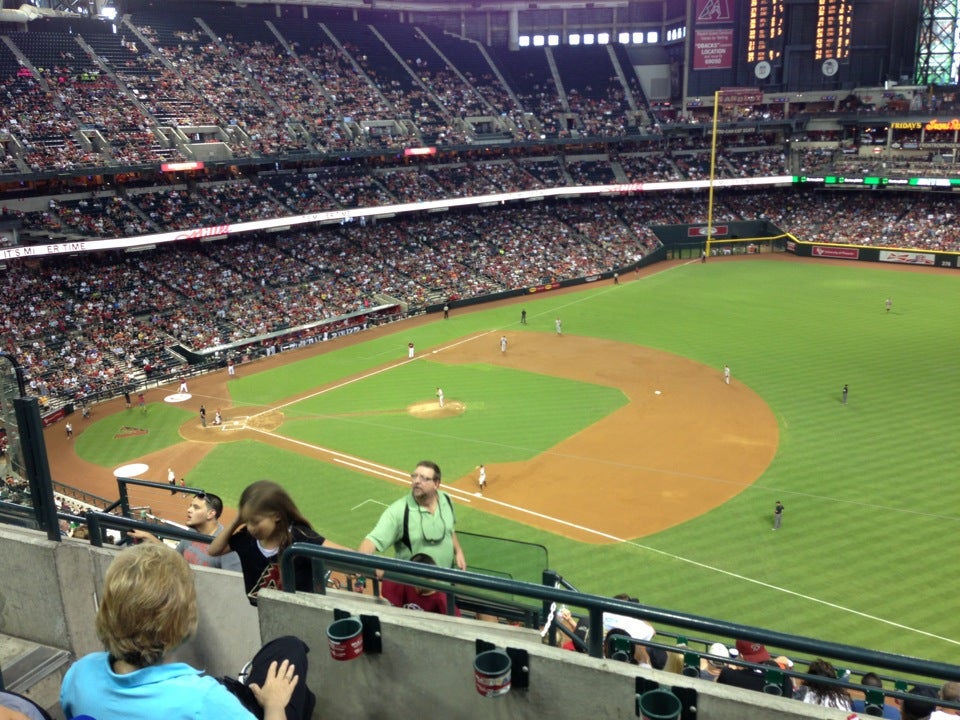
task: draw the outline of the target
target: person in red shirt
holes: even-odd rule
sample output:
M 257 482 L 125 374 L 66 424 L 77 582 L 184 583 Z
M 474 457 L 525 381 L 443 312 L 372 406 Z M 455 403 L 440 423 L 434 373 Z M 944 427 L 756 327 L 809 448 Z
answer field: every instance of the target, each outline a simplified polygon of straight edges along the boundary
M 448 614 L 447 594 L 430 589 L 412 586 L 384 579 L 381 584 L 381 596 L 393 606 L 442 614 Z M 437 565 L 432 557 L 424 553 L 417 553 L 410 558 L 411 562 L 418 562 L 431 565 Z M 461 616 L 460 611 L 454 606 L 452 615 Z

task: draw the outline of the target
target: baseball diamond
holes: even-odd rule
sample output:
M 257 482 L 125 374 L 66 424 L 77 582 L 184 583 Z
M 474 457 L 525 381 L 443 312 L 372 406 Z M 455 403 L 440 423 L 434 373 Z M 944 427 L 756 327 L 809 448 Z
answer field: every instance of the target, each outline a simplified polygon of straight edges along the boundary
M 386 504 L 404 492 L 409 465 L 427 456 L 440 462 L 463 530 L 543 544 L 550 551 L 550 564 L 581 589 L 613 595 L 626 589 L 652 604 L 933 658 L 951 658 L 960 640 L 950 617 L 886 604 L 892 567 L 906 562 L 945 608 L 953 587 L 937 570 L 952 552 L 938 544 L 930 525 L 954 526 L 959 492 L 936 481 L 931 459 L 945 444 L 957 393 L 940 381 L 947 335 L 960 329 L 939 310 L 955 279 L 940 271 L 853 266 L 791 257 L 761 256 L 708 263 L 662 263 L 620 283 L 523 299 L 528 323 L 520 326 L 516 304 L 505 301 L 454 314 L 446 321 L 426 316 L 260 360 L 229 380 L 226 371 L 190 379 L 192 399 L 175 407 L 161 401 L 175 386 L 149 391 L 150 412 L 136 423 L 150 429 L 155 422 L 175 429 L 176 441 L 135 449 L 154 435 L 112 439 L 129 422 L 122 398 L 98 406 L 95 421 L 79 423 L 72 447 L 55 428 L 46 434 L 54 479 L 114 498 L 113 466 L 136 461 L 150 466 L 141 478 L 162 481 L 166 467 L 176 467 L 189 486 L 219 492 L 231 506 L 247 482 L 265 476 L 284 482 L 325 535 L 355 547 Z M 132 502 L 174 519 L 182 512 L 182 498 L 132 487 Z M 878 443 L 893 418 L 911 417 L 910 426 L 924 429 L 894 448 Z M 885 359 L 890 347 L 908 348 L 920 341 L 933 350 L 911 353 L 909 375 Z M 781 533 L 770 533 L 770 507 L 781 498 L 791 514 Z M 223 428 L 201 427 L 197 413 L 200 404 L 222 409 Z M 835 375 L 859 388 L 856 398 L 841 412 Z M 488 482 L 483 496 L 476 495 L 475 467 L 485 462 Z M 892 286 L 900 314 L 884 314 L 882 300 Z M 854 565 L 860 591 L 853 597 L 842 591 Z M 449 400 L 441 413 L 433 394 L 440 384 Z M 725 362 L 736 370 L 729 386 L 722 381 Z M 496 339 L 507 333 L 511 352 L 501 353 Z M 564 335 L 554 334 L 556 315 L 564 316 Z M 408 337 L 423 351 L 407 359 Z

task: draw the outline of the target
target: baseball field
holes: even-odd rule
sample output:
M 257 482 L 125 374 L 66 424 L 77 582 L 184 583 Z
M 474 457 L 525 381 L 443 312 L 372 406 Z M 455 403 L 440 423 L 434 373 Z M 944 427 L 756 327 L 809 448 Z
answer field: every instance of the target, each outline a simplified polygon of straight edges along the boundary
M 960 474 L 956 469 L 960 396 L 960 320 L 956 272 L 815 262 L 792 257 L 764 256 L 740 260 L 660 265 L 648 274 L 562 292 L 411 321 L 240 366 L 234 379 L 223 373 L 190 380 L 189 397 L 177 396 L 176 386 L 148 391 L 146 412 L 124 408 L 122 398 L 96 407 L 90 420 L 75 420 L 72 441 L 58 424 L 46 432 L 54 479 L 115 498 L 114 468 L 134 462 L 148 466 L 140 477 L 164 483 L 170 467 L 192 487 L 219 493 L 232 507 L 246 483 L 265 477 L 282 482 L 323 535 L 355 547 L 387 504 L 405 492 L 408 474 L 419 459 L 436 459 L 457 507 L 459 530 L 544 545 L 551 566 L 581 590 L 610 595 L 625 591 L 646 604 L 952 663 L 960 654 L 960 619 L 954 614 L 960 556 Z M 133 500 L 178 520 L 187 504 L 182 496 L 147 490 Z M 470 557 L 468 563 L 522 574 L 511 557 Z M 786 505 L 782 530 L 772 531 L 773 505 L 778 499 Z M 487 489 L 477 493 L 477 466 L 487 466 Z M 200 427 L 200 403 L 207 407 L 208 427 Z M 732 382 L 724 384 L 723 365 L 732 369 Z M 415 343 L 416 358 L 407 359 L 407 343 Z M 848 402 L 841 404 L 842 385 L 849 384 Z M 217 408 L 225 424 L 209 424 Z

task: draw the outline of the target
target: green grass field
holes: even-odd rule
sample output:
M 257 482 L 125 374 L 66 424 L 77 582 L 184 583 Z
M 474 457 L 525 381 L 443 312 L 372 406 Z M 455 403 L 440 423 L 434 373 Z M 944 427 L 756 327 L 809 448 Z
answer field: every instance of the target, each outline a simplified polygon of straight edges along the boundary
M 607 546 L 584 544 L 460 505 L 457 514 L 461 530 L 543 544 L 549 549 L 551 566 L 582 590 L 610 595 L 626 591 L 647 604 L 851 644 L 952 662 L 960 655 L 960 621 L 953 613 L 960 586 L 956 533 L 960 528 L 960 488 L 954 468 L 960 400 L 960 315 L 952 311 L 960 278 L 852 264 L 844 267 L 760 260 L 678 266 L 639 281 L 526 300 L 529 326 L 518 326 L 520 305 L 463 313 L 367 342 L 233 381 L 229 386 L 234 405 L 266 405 L 401 358 L 410 339 L 421 352 L 490 330 L 553 332 L 553 318 L 560 315 L 571 343 L 583 334 L 662 349 L 718 368 L 729 363 L 734 376 L 765 399 L 780 423 L 781 444 L 772 465 L 758 481 L 716 510 L 655 535 Z M 488 464 L 526 458 L 616 408 L 624 400 L 619 391 L 480 365 L 450 366 L 425 360 L 288 407 L 282 433 L 408 471 L 422 457 L 436 458 L 450 479 L 470 471 L 480 450 Z M 190 484 L 219 492 L 230 502 L 248 482 L 267 476 L 282 481 L 319 529 L 336 541 L 355 547 L 386 504 L 404 492 L 397 484 L 251 442 L 220 445 L 189 475 Z M 483 404 L 482 412 L 424 422 L 399 414 L 351 414 L 402 407 L 409 394 L 438 385 Z M 78 442 L 79 453 L 106 466 L 128 458 L 109 458 L 108 443 Z M 772 506 L 778 498 L 786 505 L 783 531 L 771 533 Z M 584 501 L 603 503 L 602 483 L 584 481 Z M 849 405 L 840 405 L 840 388 L 850 384 Z M 893 297 L 893 311 L 883 310 L 887 296 Z

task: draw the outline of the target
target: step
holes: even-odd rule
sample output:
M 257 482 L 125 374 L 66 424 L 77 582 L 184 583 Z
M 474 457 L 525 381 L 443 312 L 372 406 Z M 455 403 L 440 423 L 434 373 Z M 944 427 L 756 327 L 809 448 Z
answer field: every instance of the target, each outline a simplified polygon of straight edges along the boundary
M 0 671 L 4 690 L 25 696 L 48 711 L 55 718 L 63 717 L 59 707 L 59 693 L 62 680 L 69 666 L 71 659 L 69 652 L 60 649 L 42 645 L 6 635 L 0 635 Z

